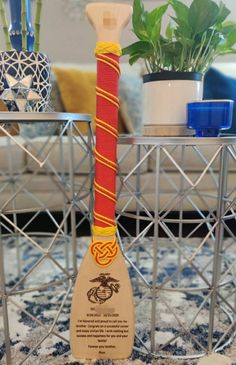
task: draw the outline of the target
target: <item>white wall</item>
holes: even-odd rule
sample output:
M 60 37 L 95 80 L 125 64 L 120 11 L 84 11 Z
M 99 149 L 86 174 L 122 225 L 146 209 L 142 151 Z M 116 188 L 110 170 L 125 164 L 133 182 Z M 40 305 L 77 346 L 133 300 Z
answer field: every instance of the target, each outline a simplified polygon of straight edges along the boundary
M 53 61 L 60 62 L 78 62 L 83 63 L 90 62 L 94 62 L 94 51 L 96 40 L 96 35 L 94 30 L 84 15 L 80 18 L 82 19 L 74 18 L 67 13 L 67 7 L 66 2 L 69 0 L 43 0 L 42 26 L 41 39 L 41 49 L 47 53 Z M 132 41 L 131 24 L 129 24 L 122 36 L 121 41 L 122 45 L 127 44 Z
M 74 0 L 43 0 L 43 5 L 41 31 L 41 50 L 47 53 L 53 62 L 80 62 L 78 63 L 94 62 L 94 58 L 93 51 L 95 46 L 96 40 L 95 32 L 85 16 L 80 19 L 74 19 L 65 11 L 68 6 L 68 2 Z M 122 35 L 121 42 L 123 46 L 127 45 L 134 40 L 131 31 L 131 23 L 126 28 Z M 225 4 L 231 11 L 229 19 L 236 20 L 236 0 L 223 0 Z M 145 5 L 148 8 L 152 8 L 163 2 L 162 0 L 158 0 L 152 1 L 144 0 Z M 228 56 L 223 58 L 224 61 L 236 61 L 236 56 Z M 4 48 L 1 36 L 1 48 Z M 190 4 L 191 0 L 186 0 L 186 3 Z M 222 61 L 222 58 L 217 60 Z

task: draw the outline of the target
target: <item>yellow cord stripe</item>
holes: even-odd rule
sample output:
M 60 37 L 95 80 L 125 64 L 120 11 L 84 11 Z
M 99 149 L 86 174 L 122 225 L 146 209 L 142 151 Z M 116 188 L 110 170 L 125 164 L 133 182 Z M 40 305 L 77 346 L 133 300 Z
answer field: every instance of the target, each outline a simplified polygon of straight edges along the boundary
M 104 130 L 108 133 L 110 134 L 117 139 L 118 137 L 118 133 L 116 133 L 116 134 L 109 130 L 107 130 L 109 129 L 105 127 L 98 122 L 96 120 L 96 129 L 98 127 Z
M 107 194 L 103 192 L 96 188 L 96 187 L 95 185 L 94 190 L 100 194 L 101 195 L 102 195 L 115 202 L 116 200 L 112 198 Z
M 96 43 L 95 54 L 111 53 L 116 55 L 119 56 L 121 55 L 121 48 L 120 44 L 113 42 L 104 42 L 100 41 Z
M 100 163 L 107 167 L 112 169 L 113 171 L 117 171 L 117 168 L 115 168 L 111 166 L 107 163 L 96 157 L 96 160 Z
M 120 71 L 120 69 L 119 62 L 112 58 L 104 54 L 101 54 L 96 57 L 98 57 L 102 58 L 102 59 L 107 61 L 115 67 Z
M 119 103 L 116 102 L 112 99 L 108 97 L 101 93 L 97 92 L 96 95 L 100 96 L 105 99 L 109 101 L 109 102 L 113 104 L 118 108 L 119 108 Z
M 116 202 L 116 199 L 113 198 L 107 194 L 100 190 L 95 186 L 94 188 L 96 192 L 97 191 L 100 195 L 102 195 L 115 202 Z
M 111 160 L 107 159 L 106 157 L 102 155 L 95 149 L 95 156 L 96 160 L 103 164 L 104 165 L 114 170 L 115 171 L 117 171 L 117 164 L 115 163 Z
M 100 119 L 96 117 L 96 123 L 102 124 L 107 130 L 108 131 L 113 133 L 114 134 L 118 135 L 118 133 L 117 129 L 112 126 L 103 120 Z
M 102 215 L 98 213 L 94 210 L 94 218 L 99 221 L 109 226 L 115 226 L 115 221 L 110 219 L 109 218 Z
M 115 202 L 116 202 L 116 196 L 113 192 L 106 189 L 100 185 L 95 181 L 94 184 L 94 189 L 99 193 L 104 196 L 105 196 L 109 199 Z
M 96 91 L 101 93 L 105 95 L 109 98 L 111 99 L 118 104 L 119 104 L 119 98 L 109 92 L 108 92 L 105 90 L 98 87 L 96 87 Z
M 116 194 L 109 190 L 105 188 L 95 181 L 96 186 L 100 189 L 101 189 L 109 194 L 113 197 L 115 198 L 116 196 Z
M 120 69 L 119 69 L 108 61 L 107 61 L 104 59 L 100 57 L 97 57 L 97 60 L 106 64 L 115 70 L 118 74 L 119 76 L 120 74 Z

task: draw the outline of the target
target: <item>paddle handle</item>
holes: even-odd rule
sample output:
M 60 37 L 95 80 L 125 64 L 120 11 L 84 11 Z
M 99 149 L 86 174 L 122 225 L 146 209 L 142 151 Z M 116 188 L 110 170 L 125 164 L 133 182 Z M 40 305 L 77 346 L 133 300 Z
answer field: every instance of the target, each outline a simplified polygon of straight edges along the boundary
M 127 4 L 111 3 L 91 3 L 86 6 L 85 11 L 88 18 L 93 27 L 95 28 L 97 36 L 97 41 L 107 42 L 111 42 L 120 43 L 120 36 L 123 29 L 128 23 L 131 17 L 132 13 L 132 6 Z
M 96 31 L 98 40 L 96 48 L 97 68 L 96 109 L 96 137 L 95 160 L 95 178 L 94 187 L 95 193 L 94 226 L 103 228 L 110 227 L 115 227 L 116 186 L 117 160 L 116 152 L 118 133 L 118 113 L 119 105 L 118 92 L 119 76 L 120 72 L 119 67 L 119 60 L 120 52 L 119 39 L 122 30 L 129 20 L 132 12 L 132 7 L 125 4 L 96 3 L 87 5 L 86 10 L 89 19 Z

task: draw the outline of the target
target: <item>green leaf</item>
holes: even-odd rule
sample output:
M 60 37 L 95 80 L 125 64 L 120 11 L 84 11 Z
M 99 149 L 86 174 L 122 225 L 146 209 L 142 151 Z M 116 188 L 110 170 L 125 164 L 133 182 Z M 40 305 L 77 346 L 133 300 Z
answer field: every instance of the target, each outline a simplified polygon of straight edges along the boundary
M 230 22 L 226 22 L 222 24 L 221 28 L 220 32 L 221 31 L 223 35 L 227 37 L 227 35 L 232 34 L 236 34 L 236 22 L 232 21 L 228 21 Z
M 234 49 L 226 49 L 221 51 L 220 50 L 219 55 L 223 55 L 222 56 L 224 55 L 231 54 L 236 54 L 236 50 Z
M 144 9 L 144 7 L 141 0 L 134 0 L 133 9 L 132 20 L 133 30 L 136 36 L 141 40 L 149 39 L 148 38 L 147 30 L 146 17 L 146 13 Z
M 219 7 L 219 11 L 216 21 L 217 25 L 218 24 L 222 23 L 227 17 L 230 13 L 230 10 L 224 5 L 222 1 L 221 0 Z
M 174 36 L 174 28 L 172 24 L 170 23 L 168 23 L 166 28 L 165 35 L 166 36 L 168 40 L 172 40 Z
M 236 42 L 236 32 L 231 32 L 233 33 L 229 33 L 225 38 L 224 42 L 227 47 L 230 48 L 234 46 L 235 46 Z
M 216 3 L 211 0 L 193 0 L 192 4 L 190 5 L 189 12 L 189 17 L 188 21 L 192 28 L 194 34 L 197 34 L 205 31 L 216 23 L 216 20 L 219 13 L 219 9 Z
M 139 54 L 135 54 L 131 56 L 130 55 L 129 62 L 129 63 L 131 66 L 138 61 L 141 57 L 141 55 Z
M 188 25 L 190 24 L 182 22 L 176 18 L 172 18 L 177 24 L 179 26 L 175 27 L 175 34 L 178 39 L 186 40 L 184 39 L 188 38 L 186 39 L 192 38 L 192 28 Z
M 222 24 L 222 28 L 230 27 L 231 26 L 235 26 L 236 25 L 236 21 L 226 21 Z
M 161 20 L 163 16 L 166 12 L 169 5 L 167 4 L 165 5 L 163 5 L 154 9 L 149 13 L 148 14 L 147 20 L 149 24 L 150 27 L 156 26 L 154 25 Z
M 178 42 L 169 42 L 168 44 L 164 44 L 162 48 L 163 48 L 164 54 L 165 67 L 171 67 L 171 69 L 177 71 L 178 69 L 178 65 L 180 65 L 180 60 L 182 48 L 182 45 Z
M 230 52 L 236 44 L 236 22 L 226 22 L 222 25 L 221 32 L 220 32 L 222 36 L 221 42 L 219 42 L 219 46 L 217 47 L 217 51 L 221 50 L 220 51 L 220 53 L 227 51 L 228 51 L 229 54 Z
M 155 43 L 157 39 L 159 39 L 161 31 L 161 28 L 162 18 L 166 11 L 168 7 L 168 4 L 161 6 L 154 9 L 149 13 L 147 15 L 147 28 L 149 39 L 150 42 Z
M 144 54 L 149 52 L 153 49 L 152 45 L 148 42 L 144 41 L 138 41 L 122 49 L 122 55 L 131 55 L 141 53 L 139 54 Z
M 174 16 L 170 18 L 172 18 L 178 26 L 176 29 L 177 31 L 178 29 L 178 33 L 183 39 L 185 36 L 190 37 L 191 37 L 192 30 L 190 25 L 189 25 L 188 21 L 189 15 L 188 17 L 189 12 L 189 8 L 180 1 L 178 0 L 169 0 L 169 2 L 171 5 L 174 11 Z
M 189 8 L 184 4 L 181 2 L 177 0 L 169 0 L 169 2 L 174 10 L 175 12 L 176 18 L 178 21 L 178 23 L 185 22 L 183 23 L 187 23 L 188 19 Z

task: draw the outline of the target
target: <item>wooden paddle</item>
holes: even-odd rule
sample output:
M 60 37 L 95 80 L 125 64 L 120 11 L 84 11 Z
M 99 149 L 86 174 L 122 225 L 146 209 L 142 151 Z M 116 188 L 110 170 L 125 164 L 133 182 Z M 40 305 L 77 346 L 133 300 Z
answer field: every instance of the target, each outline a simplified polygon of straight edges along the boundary
M 86 10 L 87 16 L 97 32 L 98 42 L 96 47 L 97 67 L 97 86 L 96 137 L 95 160 L 95 200 L 93 234 L 92 241 L 88 250 L 81 264 L 75 285 L 71 311 L 70 328 L 70 340 L 72 353 L 75 358 L 96 359 L 123 359 L 129 357 L 132 351 L 134 336 L 134 310 L 132 290 L 127 268 L 116 239 L 115 209 L 116 151 L 117 139 L 118 100 L 117 96 L 118 90 L 119 68 L 119 40 L 121 31 L 128 22 L 132 13 L 132 7 L 128 5 L 111 3 L 92 3 L 87 5 Z

